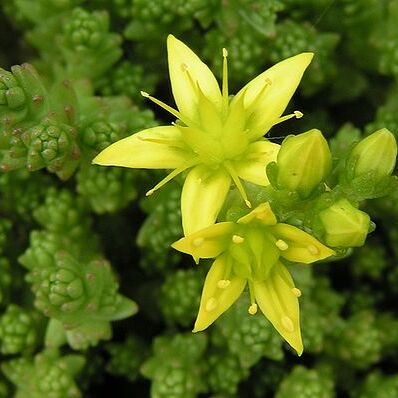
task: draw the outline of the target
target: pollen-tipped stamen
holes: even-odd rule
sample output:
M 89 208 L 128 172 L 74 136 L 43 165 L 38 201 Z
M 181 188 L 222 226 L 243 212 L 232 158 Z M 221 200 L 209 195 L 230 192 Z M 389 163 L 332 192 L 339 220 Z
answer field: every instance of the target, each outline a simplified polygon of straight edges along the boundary
M 223 57 L 223 65 L 222 86 L 222 92 L 223 104 L 222 108 L 224 117 L 226 117 L 228 110 L 229 100 L 228 95 L 228 59 L 227 61 L 228 56 L 228 52 L 224 47 L 222 51 Z
M 194 125 L 194 123 L 188 118 L 182 115 L 180 112 L 168 105 L 163 102 L 152 96 L 148 93 L 144 91 L 140 91 L 141 95 L 145 98 L 147 98 L 156 104 L 170 113 L 185 124 L 188 125 Z
M 246 192 L 244 188 L 236 171 L 232 165 L 229 161 L 224 161 L 224 166 L 234 182 L 238 190 L 246 205 L 250 208 L 252 207 L 251 203 L 248 199 Z
M 298 119 L 302 117 L 303 115 L 303 113 L 299 111 L 295 111 L 291 114 L 289 114 L 281 117 L 276 120 L 272 125 L 273 126 L 274 126 L 292 118 L 296 118 Z
M 178 175 L 189 168 L 190 168 L 200 163 L 199 159 L 197 158 L 191 159 L 193 160 L 188 161 L 182 166 L 174 170 L 169 174 L 162 180 L 146 193 L 146 197 L 151 195 L 157 190 L 170 181 Z
M 250 299 L 250 303 L 251 303 L 248 309 L 248 313 L 252 315 L 255 315 L 257 312 L 258 307 L 256 302 L 255 297 L 253 285 L 254 284 L 250 281 L 248 281 L 249 291 Z

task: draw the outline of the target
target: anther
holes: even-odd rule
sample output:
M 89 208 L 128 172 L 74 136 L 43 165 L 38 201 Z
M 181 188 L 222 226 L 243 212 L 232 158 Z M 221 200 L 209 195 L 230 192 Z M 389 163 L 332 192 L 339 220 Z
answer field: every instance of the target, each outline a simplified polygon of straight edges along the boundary
M 303 294 L 302 293 L 300 289 L 296 288 L 292 288 L 291 291 L 292 292 L 294 296 L 299 297 Z
M 287 243 L 283 240 L 280 239 L 276 241 L 275 244 L 279 250 L 284 251 L 288 249 L 289 247 Z
M 281 319 L 282 326 L 283 326 L 285 330 L 289 332 L 293 332 L 294 330 L 294 325 L 291 319 L 287 316 L 283 316 Z
M 204 238 L 202 237 L 197 237 L 199 238 L 195 238 L 192 243 L 194 245 L 192 246 L 198 247 L 202 245 L 204 241 Z
M 223 289 L 227 288 L 230 284 L 231 283 L 230 280 L 226 279 L 222 279 L 224 280 L 219 280 L 217 283 L 218 288 Z
M 224 48 L 223 47 L 222 52 L 224 58 L 228 57 L 228 52 L 226 48 Z
M 143 97 L 148 98 L 150 97 L 150 94 L 144 91 L 140 91 L 140 93 Z
M 310 254 L 314 255 L 319 254 L 319 249 L 314 245 L 309 245 L 307 246 L 307 250 L 308 250 Z
M 252 208 L 251 202 L 249 200 L 245 200 L 245 205 L 246 203 L 247 207 Z
M 233 243 L 239 244 L 244 242 L 244 238 L 241 236 L 237 235 L 233 235 L 232 238 Z
M 248 309 L 248 313 L 251 315 L 255 315 L 257 313 L 258 307 L 256 303 L 252 303 Z
M 154 190 L 152 189 L 148 191 L 147 191 L 145 195 L 146 196 L 148 197 L 149 196 L 153 194 L 154 192 Z
M 298 119 L 302 117 L 303 117 L 303 113 L 301 111 L 297 111 L 297 110 L 293 112 L 296 118 Z
M 216 298 L 212 297 L 211 298 L 207 300 L 205 307 L 206 311 L 210 312 L 214 310 L 217 307 L 218 303 Z

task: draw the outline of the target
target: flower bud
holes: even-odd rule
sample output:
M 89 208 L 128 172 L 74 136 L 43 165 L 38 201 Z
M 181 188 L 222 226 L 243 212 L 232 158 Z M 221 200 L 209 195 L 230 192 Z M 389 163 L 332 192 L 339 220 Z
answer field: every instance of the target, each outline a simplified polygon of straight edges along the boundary
M 302 134 L 287 137 L 282 144 L 277 159 L 278 172 L 277 173 L 277 184 L 280 188 L 298 192 L 301 197 L 305 198 L 312 192 L 314 188 L 326 178 L 331 168 L 331 154 L 327 142 L 319 130 L 313 129 Z
M 345 199 L 341 199 L 328 208 L 319 213 L 319 219 L 324 230 L 324 240 L 327 245 L 333 247 L 358 247 L 363 245 L 370 228 L 370 218 L 368 214 L 352 206 L 350 202 Z
M 390 176 L 394 169 L 397 155 L 397 144 L 394 135 L 387 129 L 384 128 L 377 131 L 360 141 L 353 149 L 348 159 L 348 163 L 355 162 L 353 173 L 355 178 L 366 173 L 373 172 L 376 180 L 379 180 L 384 177 Z

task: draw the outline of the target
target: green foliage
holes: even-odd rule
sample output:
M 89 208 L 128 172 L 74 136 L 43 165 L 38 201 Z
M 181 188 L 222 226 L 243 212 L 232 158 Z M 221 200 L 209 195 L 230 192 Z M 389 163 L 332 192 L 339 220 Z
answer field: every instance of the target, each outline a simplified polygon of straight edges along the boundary
M 38 339 L 37 320 L 35 316 L 36 314 L 30 310 L 26 310 L 10 303 L 4 313 L 0 318 L 0 352 L 7 355 L 12 354 L 24 353 L 33 351 Z
M 148 355 L 148 348 L 145 344 L 144 341 L 136 336 L 130 334 L 125 341 L 118 343 L 109 343 L 106 348 L 110 356 L 106 369 L 111 374 L 124 377 L 133 382 L 139 377 L 139 371 L 141 366 Z
M 333 381 L 330 376 L 315 369 L 309 369 L 299 365 L 294 367 L 290 374 L 286 377 L 282 381 L 275 396 L 277 398 L 285 398 L 295 396 L 303 398 L 331 398 L 335 396 L 333 389 Z
M 74 380 L 76 376 L 81 370 L 85 362 L 84 357 L 77 355 L 67 355 L 62 357 L 55 351 L 45 351 L 36 355 L 33 359 L 23 358 L 19 358 L 11 360 L 3 364 L 2 368 L 5 374 L 17 387 L 15 398 L 29 398 L 27 397 L 39 398 L 45 396 L 57 398 L 66 398 L 64 397 L 78 398 L 82 396 Z
M 0 351 L 2 355 L 0 397 L 32 398 L 103 397 L 110 385 L 115 396 L 185 398 L 206 397 L 305 397 L 397 398 L 398 323 L 396 305 L 398 294 L 398 192 L 396 178 L 390 176 L 392 145 L 371 152 L 357 150 L 369 135 L 385 127 L 398 139 L 398 88 L 397 2 L 392 0 L 266 0 L 2 0 L 0 7 L 0 254 Z M 262 314 L 248 315 L 247 293 L 205 332 L 191 334 L 208 265 L 193 266 L 192 259 L 171 249 L 169 245 L 183 236 L 180 207 L 181 183 L 173 181 L 148 198 L 143 195 L 164 175 L 154 172 L 91 165 L 92 158 L 109 145 L 140 130 L 173 122 L 163 111 L 154 114 L 141 98 L 141 89 L 168 103 L 169 81 L 167 77 L 165 38 L 170 33 L 183 40 L 204 59 L 220 81 L 222 74 L 222 47 L 228 49 L 229 90 L 232 94 L 274 63 L 303 51 L 316 53 L 287 111 L 303 110 L 303 119 L 271 128 L 272 142 L 281 143 L 285 135 L 319 128 L 328 140 L 332 163 L 331 169 L 318 165 L 312 173 L 322 175 L 308 190 L 277 183 L 283 161 L 272 163 L 266 171 L 272 185 L 265 187 L 245 186 L 253 206 L 268 200 L 279 221 L 294 225 L 329 244 L 337 228 L 346 227 L 346 240 L 334 241 L 335 259 L 309 267 L 288 264 L 296 285 L 300 290 L 300 321 L 304 346 L 303 357 L 296 358 Z M 219 220 L 235 220 L 248 211 L 233 187 Z M 296 169 L 307 171 L 300 151 Z M 368 239 L 362 247 L 352 249 L 353 242 Z M 122 321 L 139 310 L 138 316 Z
M 181 334 L 175 334 L 170 338 L 166 336 L 155 338 L 153 348 L 153 354 L 142 366 L 141 371 L 144 376 L 152 380 L 151 391 L 151 396 L 155 398 L 167 397 L 174 398 L 190 398 L 195 396 L 206 389 L 205 381 L 203 377 L 206 367 L 203 356 L 207 341 L 205 335 Z

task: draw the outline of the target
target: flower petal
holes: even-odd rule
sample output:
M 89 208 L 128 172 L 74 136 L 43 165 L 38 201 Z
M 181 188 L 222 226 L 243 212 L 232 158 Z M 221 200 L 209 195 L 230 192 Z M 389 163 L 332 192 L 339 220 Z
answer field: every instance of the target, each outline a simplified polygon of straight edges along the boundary
M 200 165 L 193 168 L 187 175 L 183 188 L 181 198 L 181 203 L 182 219 L 184 234 L 187 235 L 207 227 L 215 222 L 219 212 L 224 202 L 230 187 L 231 179 L 228 173 L 222 168 L 215 170 L 205 166 Z
M 277 225 L 271 227 L 271 231 L 276 238 L 283 241 L 287 244 L 287 248 L 285 250 L 281 250 L 281 255 L 288 260 L 291 261 L 308 264 L 331 256 L 335 254 L 333 250 L 324 245 L 311 235 L 294 226 L 282 223 L 278 223 Z
M 233 304 L 242 293 L 246 284 L 246 280 L 238 277 L 229 278 L 230 284 L 226 287 L 219 287 L 219 281 L 225 280 L 225 273 L 228 267 L 228 255 L 222 255 L 215 260 L 208 273 L 205 281 L 202 293 L 199 311 L 194 327 L 193 332 L 201 331 L 205 329 L 211 324 Z
M 242 160 L 234 162 L 234 166 L 240 178 L 258 185 L 265 186 L 270 184 L 266 173 L 266 166 L 271 162 L 276 161 L 280 145 L 266 141 L 258 141 L 250 144 L 244 158 Z
M 299 314 L 299 305 L 297 296 L 294 292 L 295 286 L 290 274 L 286 268 L 279 262 L 272 270 L 269 277 L 264 281 L 253 281 L 253 286 L 255 298 L 261 310 L 275 328 L 288 343 L 296 350 L 298 355 L 301 355 L 303 351 L 303 345 L 301 337 Z
M 171 169 L 180 167 L 186 162 L 191 159 L 194 155 L 185 145 L 181 139 L 181 132 L 176 126 L 159 126 L 141 131 L 114 143 L 102 151 L 93 159 L 93 163 L 108 166 L 118 166 L 134 168 L 163 169 Z
M 294 93 L 302 77 L 305 70 L 313 58 L 313 53 L 302 53 L 284 60 L 273 66 L 255 78 L 239 91 L 239 93 L 234 97 L 233 102 L 237 101 L 242 96 L 244 96 L 244 106 L 251 114 L 251 120 L 248 127 L 259 131 L 262 136 L 268 131 L 281 115 L 285 109 Z
M 246 224 L 254 220 L 256 220 L 267 226 L 274 226 L 277 222 L 276 218 L 268 202 L 264 202 L 259 205 L 248 214 L 240 218 L 237 222 L 241 224 Z
M 196 85 L 199 85 L 201 92 L 219 109 L 221 109 L 222 101 L 222 97 L 220 89 L 216 79 L 206 64 L 201 61 L 199 57 L 182 42 L 174 37 L 173 35 L 169 35 L 167 40 L 168 56 L 169 71 L 173 94 L 177 105 L 181 113 L 193 120 L 198 118 L 197 104 L 200 93 Z
M 195 259 L 216 257 L 226 250 L 231 243 L 231 238 L 237 227 L 235 223 L 231 222 L 222 222 L 210 226 L 180 239 L 172 244 L 173 248 L 184 253 L 191 254 Z

